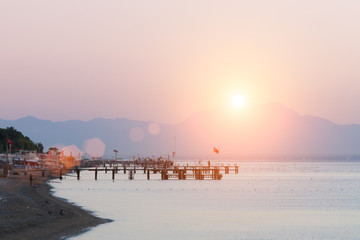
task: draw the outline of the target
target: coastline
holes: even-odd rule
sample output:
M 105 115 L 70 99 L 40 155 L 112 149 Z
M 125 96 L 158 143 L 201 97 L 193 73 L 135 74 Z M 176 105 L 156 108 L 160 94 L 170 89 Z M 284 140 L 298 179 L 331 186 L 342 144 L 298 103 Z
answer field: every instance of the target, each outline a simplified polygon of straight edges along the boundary
M 94 216 L 89 212 L 62 199 L 55 197 L 51 194 L 51 187 L 47 182 L 50 178 L 36 176 L 31 187 L 28 176 L 20 175 L 5 178 L 0 178 L 0 239 L 5 240 L 25 239 L 32 240 L 39 240 L 43 239 L 52 240 L 62 239 L 79 234 L 86 231 L 95 226 L 109 222 L 111 221 Z

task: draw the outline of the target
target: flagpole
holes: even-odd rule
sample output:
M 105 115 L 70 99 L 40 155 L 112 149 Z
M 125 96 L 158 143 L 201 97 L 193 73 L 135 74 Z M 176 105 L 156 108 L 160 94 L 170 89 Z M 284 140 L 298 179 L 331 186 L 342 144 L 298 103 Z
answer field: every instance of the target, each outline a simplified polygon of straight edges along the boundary
M 115 154 L 115 162 L 117 160 L 117 156 L 118 150 L 116 149 L 113 150 Z
M 4 176 L 7 177 L 8 175 L 9 162 L 8 153 L 8 141 L 6 144 L 6 165 L 4 169 Z

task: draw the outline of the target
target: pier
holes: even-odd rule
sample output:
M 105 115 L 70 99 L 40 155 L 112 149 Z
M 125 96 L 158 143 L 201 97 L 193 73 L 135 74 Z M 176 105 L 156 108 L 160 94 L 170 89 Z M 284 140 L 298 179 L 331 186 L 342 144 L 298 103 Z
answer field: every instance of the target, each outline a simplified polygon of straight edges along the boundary
M 98 174 L 101 173 L 108 174 L 106 173 L 111 172 L 111 179 L 115 180 L 117 174 L 128 174 L 129 181 L 135 179 L 136 174 L 146 174 L 148 180 L 151 180 L 151 175 L 156 174 L 161 174 L 161 180 L 221 180 L 224 174 L 239 174 L 239 168 L 237 165 L 227 166 L 203 166 L 195 165 L 177 166 L 173 166 L 169 167 L 165 165 L 142 166 L 142 165 L 125 165 L 112 164 L 111 167 L 104 163 L 101 167 L 96 166 L 94 167 L 77 167 L 73 169 L 66 170 L 75 172 L 78 180 L 80 180 L 81 176 L 81 172 L 85 171 L 89 171 L 94 172 L 94 179 L 98 181 Z M 62 172 L 60 172 L 60 180 L 62 177 Z
M 118 174 L 128 175 L 128 179 L 132 180 L 136 179 L 136 174 L 141 174 L 146 175 L 146 180 L 151 180 L 156 175 L 155 179 L 159 179 L 159 174 L 161 180 L 221 180 L 224 174 L 239 174 L 239 168 L 236 164 L 224 166 L 224 162 L 219 165 L 211 165 L 209 161 L 206 165 L 197 164 L 188 165 L 190 164 L 175 165 L 171 162 L 166 161 L 151 163 L 138 162 L 138 163 L 131 161 L 104 161 L 96 161 L 71 168 L 59 167 L 61 168 L 44 168 L 27 169 L 22 170 L 22 175 L 26 176 L 27 172 L 32 173 L 40 172 L 39 176 L 43 177 L 50 175 L 61 180 L 69 173 L 72 173 L 77 180 L 81 180 L 81 173 L 85 171 L 93 173 L 94 179 L 97 181 L 100 174 L 108 175 L 111 180 L 115 181 Z M 30 174 L 29 180 L 31 186 L 33 182 L 33 175 Z

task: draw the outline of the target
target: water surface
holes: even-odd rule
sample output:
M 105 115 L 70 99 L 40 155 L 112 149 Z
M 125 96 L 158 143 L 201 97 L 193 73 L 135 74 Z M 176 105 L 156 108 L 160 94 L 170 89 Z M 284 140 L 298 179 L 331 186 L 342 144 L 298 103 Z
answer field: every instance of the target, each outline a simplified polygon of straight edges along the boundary
M 146 180 L 146 175 L 138 171 L 133 181 L 128 180 L 128 175 L 119 172 L 113 182 L 111 172 L 98 174 L 98 181 L 94 181 L 94 172 L 81 172 L 81 181 L 77 181 L 75 175 L 70 175 L 61 181 L 53 181 L 54 194 L 92 211 L 98 216 L 115 220 L 113 222 L 99 226 L 81 235 L 71 238 L 76 240 L 95 239 L 109 240 L 122 239 L 176 239 L 203 240 L 216 239 L 251 239 L 255 240 L 308 239 L 328 240 L 333 239 L 360 239 L 360 163 L 319 162 L 296 163 L 258 162 L 256 163 L 238 163 L 240 173 L 225 175 L 221 181 L 211 180 L 160 180 L 160 174 L 151 175 L 151 180 Z

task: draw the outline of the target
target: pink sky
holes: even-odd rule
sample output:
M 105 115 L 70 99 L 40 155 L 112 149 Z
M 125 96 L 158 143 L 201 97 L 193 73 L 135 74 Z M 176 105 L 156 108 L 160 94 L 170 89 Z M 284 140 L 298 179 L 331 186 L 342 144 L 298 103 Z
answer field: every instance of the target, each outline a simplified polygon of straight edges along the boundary
M 156 121 L 164 123 L 179 122 L 195 112 L 218 107 L 225 108 L 231 104 L 231 97 L 236 93 L 243 94 L 248 108 L 257 103 L 279 102 L 303 114 L 311 114 L 327 118 L 338 123 L 360 123 L 359 109 L 360 69 L 358 65 L 360 61 L 360 1 L 339 1 L 330 0 L 306 1 L 167 1 L 118 1 L 82 0 L 60 1 L 31 1 L 1 0 L 0 5 L 0 80 L 1 86 L 0 119 L 14 119 L 30 115 L 55 121 L 74 119 L 88 120 L 98 117 L 111 118 L 126 117 L 131 119 Z

